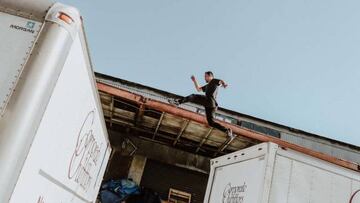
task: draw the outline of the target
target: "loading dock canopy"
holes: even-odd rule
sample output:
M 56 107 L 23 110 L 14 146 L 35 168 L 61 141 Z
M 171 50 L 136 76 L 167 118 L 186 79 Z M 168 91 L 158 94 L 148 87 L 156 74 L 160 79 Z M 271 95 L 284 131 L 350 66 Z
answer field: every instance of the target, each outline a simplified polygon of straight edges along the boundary
M 359 172 L 360 168 L 358 164 L 347 161 L 291 143 L 287 142 L 276 137 L 266 135 L 223 121 L 218 120 L 221 124 L 231 128 L 236 136 L 235 140 L 230 140 L 225 134 L 208 126 L 205 117 L 201 114 L 179 107 L 172 106 L 164 101 L 160 101 L 152 98 L 148 98 L 136 93 L 98 81 L 97 84 L 100 94 L 106 122 L 109 128 L 118 131 L 127 131 L 131 130 L 131 134 L 141 136 L 141 138 L 163 143 L 187 151 L 204 155 L 210 157 L 214 157 L 242 149 L 263 142 L 273 142 L 284 148 L 292 149 L 300 152 L 344 167 Z

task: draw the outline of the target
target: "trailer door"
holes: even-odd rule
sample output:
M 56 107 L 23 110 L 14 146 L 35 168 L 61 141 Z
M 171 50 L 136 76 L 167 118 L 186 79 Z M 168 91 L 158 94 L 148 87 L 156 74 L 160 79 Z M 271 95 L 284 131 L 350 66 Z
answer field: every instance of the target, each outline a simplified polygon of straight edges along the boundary
M 266 162 L 265 155 L 262 156 L 246 160 L 233 163 L 226 165 L 222 165 L 215 168 L 213 174 L 213 179 L 209 193 L 210 192 L 209 203 L 226 203 L 230 202 L 245 203 L 257 203 L 261 201 L 265 168 Z
M 0 11 L 0 37 L 1 41 L 0 52 L 1 69 L 0 78 L 0 116 L 3 114 L 9 98 L 15 87 L 21 72 L 22 72 L 24 66 L 33 46 L 42 24 L 42 23 L 6 13 Z

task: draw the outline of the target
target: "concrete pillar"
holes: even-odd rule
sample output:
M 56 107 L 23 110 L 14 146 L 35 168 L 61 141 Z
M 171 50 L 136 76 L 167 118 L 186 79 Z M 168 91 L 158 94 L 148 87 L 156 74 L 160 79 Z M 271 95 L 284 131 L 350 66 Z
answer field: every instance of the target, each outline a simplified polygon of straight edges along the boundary
M 143 173 L 145 166 L 147 158 L 143 156 L 139 155 L 135 155 L 131 163 L 128 175 L 128 178 L 130 178 L 139 185 L 140 184 Z

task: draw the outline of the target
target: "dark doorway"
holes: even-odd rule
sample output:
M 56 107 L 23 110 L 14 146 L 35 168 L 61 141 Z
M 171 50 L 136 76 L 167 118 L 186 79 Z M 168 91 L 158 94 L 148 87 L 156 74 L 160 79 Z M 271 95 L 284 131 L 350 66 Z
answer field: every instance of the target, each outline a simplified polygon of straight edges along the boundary
M 167 200 L 169 189 L 171 188 L 183 191 L 192 194 L 192 203 L 202 203 L 206 190 L 208 175 L 203 173 L 171 165 L 166 164 L 156 161 L 148 159 L 146 163 L 144 171 L 141 182 L 141 185 L 145 187 L 150 188 L 159 193 L 162 199 Z

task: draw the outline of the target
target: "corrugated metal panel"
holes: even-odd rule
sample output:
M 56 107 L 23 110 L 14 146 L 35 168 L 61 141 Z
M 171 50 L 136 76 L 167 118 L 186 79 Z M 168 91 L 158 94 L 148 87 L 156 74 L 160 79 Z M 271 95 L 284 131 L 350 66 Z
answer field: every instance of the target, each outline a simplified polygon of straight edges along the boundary
M 279 138 L 280 136 L 280 132 L 276 130 L 266 127 L 253 123 L 245 121 L 241 121 L 239 126 L 252 130 L 268 135 Z
M 325 140 L 317 140 L 314 138 L 312 139 L 300 136 L 287 133 L 281 133 L 281 139 L 282 139 L 291 143 L 297 144 L 326 154 L 331 155 L 338 158 L 351 161 L 353 162 L 360 163 L 360 152 L 349 150 L 351 149 L 346 149 L 332 143 L 328 142 L 327 144 Z
M 166 164 L 151 160 L 147 160 L 141 182 L 141 186 L 145 187 L 150 188 L 159 193 L 162 199 L 167 200 L 169 188 L 180 190 L 192 194 L 192 203 L 202 203 L 205 194 L 208 175 L 199 172 L 186 169 Z

